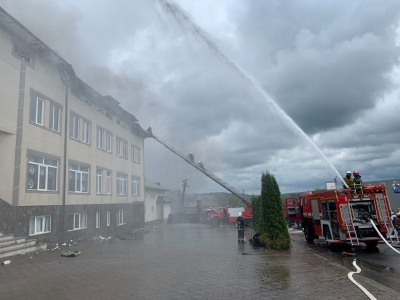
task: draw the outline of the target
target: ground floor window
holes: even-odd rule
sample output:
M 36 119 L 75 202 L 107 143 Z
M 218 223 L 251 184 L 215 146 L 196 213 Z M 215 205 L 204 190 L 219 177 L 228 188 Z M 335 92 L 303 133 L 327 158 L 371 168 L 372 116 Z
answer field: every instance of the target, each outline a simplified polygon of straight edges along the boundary
M 121 209 L 118 212 L 117 221 L 118 219 L 117 225 L 121 225 L 126 224 L 127 218 L 127 210 Z
M 107 226 L 110 226 L 111 220 L 111 210 L 107 210 Z
M 29 235 L 33 235 L 47 233 L 51 232 L 51 216 L 47 215 L 48 216 L 35 216 L 30 218 L 29 231 Z
M 83 229 L 87 228 L 87 213 L 73 213 L 68 215 L 70 216 L 68 217 L 69 221 L 69 230 L 76 230 Z
M 100 213 L 98 210 L 96 213 L 96 228 L 100 228 Z

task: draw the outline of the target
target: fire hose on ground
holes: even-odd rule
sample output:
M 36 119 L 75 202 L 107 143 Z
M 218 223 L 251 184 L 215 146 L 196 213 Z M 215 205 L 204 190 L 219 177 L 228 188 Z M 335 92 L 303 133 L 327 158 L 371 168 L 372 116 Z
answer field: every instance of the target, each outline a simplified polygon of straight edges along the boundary
M 355 266 L 356 270 L 356 272 L 352 272 L 354 271 L 348 273 L 348 277 L 357 287 L 361 289 L 368 298 L 372 300 L 377 300 L 371 293 L 355 280 L 354 279 L 352 276 L 354 275 L 352 274 L 357 274 L 361 273 L 361 270 L 356 263 L 356 259 L 353 260 L 353 265 Z
M 349 272 L 348 274 L 348 278 L 358 287 L 362 290 L 367 297 L 372 300 L 376 300 L 376 298 L 366 289 L 353 278 L 353 274 L 357 274 L 361 273 L 361 270 L 356 263 L 356 259 L 354 259 L 353 264 L 356 269 L 356 272 Z M 384 242 L 394 251 L 399 254 L 400 254 L 400 252 L 388 243 L 377 228 L 373 221 L 374 220 L 369 220 L 374 228 L 375 230 Z

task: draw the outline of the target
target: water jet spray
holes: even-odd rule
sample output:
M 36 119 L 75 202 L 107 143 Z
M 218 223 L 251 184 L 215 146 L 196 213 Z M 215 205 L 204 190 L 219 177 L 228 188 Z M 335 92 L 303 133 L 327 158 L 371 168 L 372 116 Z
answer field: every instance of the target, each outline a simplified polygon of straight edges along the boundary
M 343 184 L 347 189 L 349 187 L 337 170 L 325 155 L 313 141 L 279 105 L 269 96 L 265 90 L 263 90 L 256 80 L 246 72 L 231 59 L 222 52 L 219 48 L 198 25 L 194 23 L 186 12 L 175 3 L 165 0 L 157 0 L 157 1 L 165 11 L 165 12 L 173 17 L 177 23 L 190 30 L 194 36 L 200 38 L 200 40 L 206 44 L 209 49 L 232 69 L 253 88 L 265 99 L 267 103 L 271 104 L 283 119 L 287 121 L 290 126 L 309 142 L 328 164 L 335 173 L 341 178 Z

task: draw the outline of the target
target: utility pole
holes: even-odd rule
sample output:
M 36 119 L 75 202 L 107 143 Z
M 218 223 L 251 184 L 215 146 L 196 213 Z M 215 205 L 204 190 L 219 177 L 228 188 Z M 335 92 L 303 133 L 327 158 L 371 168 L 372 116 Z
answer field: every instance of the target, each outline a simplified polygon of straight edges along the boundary
M 185 191 L 188 186 L 189 188 L 188 182 L 187 184 L 188 179 L 184 179 L 183 182 L 183 186 L 182 184 L 183 188 L 182 197 L 181 204 L 182 212 L 184 209 L 184 205 L 185 195 Z

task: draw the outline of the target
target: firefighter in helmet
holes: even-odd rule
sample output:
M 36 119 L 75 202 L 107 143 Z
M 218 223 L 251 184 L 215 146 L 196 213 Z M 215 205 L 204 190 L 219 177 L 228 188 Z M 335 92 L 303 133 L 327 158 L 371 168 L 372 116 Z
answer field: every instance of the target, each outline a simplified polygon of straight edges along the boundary
M 238 213 L 238 216 L 236 221 L 236 225 L 238 233 L 238 243 L 240 244 L 244 244 L 244 237 L 245 225 L 244 221 L 242 217 L 242 212 Z
M 363 188 L 361 176 L 358 171 L 353 171 L 354 180 L 353 181 L 353 192 L 357 194 L 362 194 L 362 188 Z
M 343 181 L 347 184 L 347 188 L 343 182 L 343 187 L 344 189 L 351 188 L 353 187 L 353 183 L 354 179 L 352 176 L 352 172 L 351 171 L 347 171 L 345 176 L 343 177 Z

